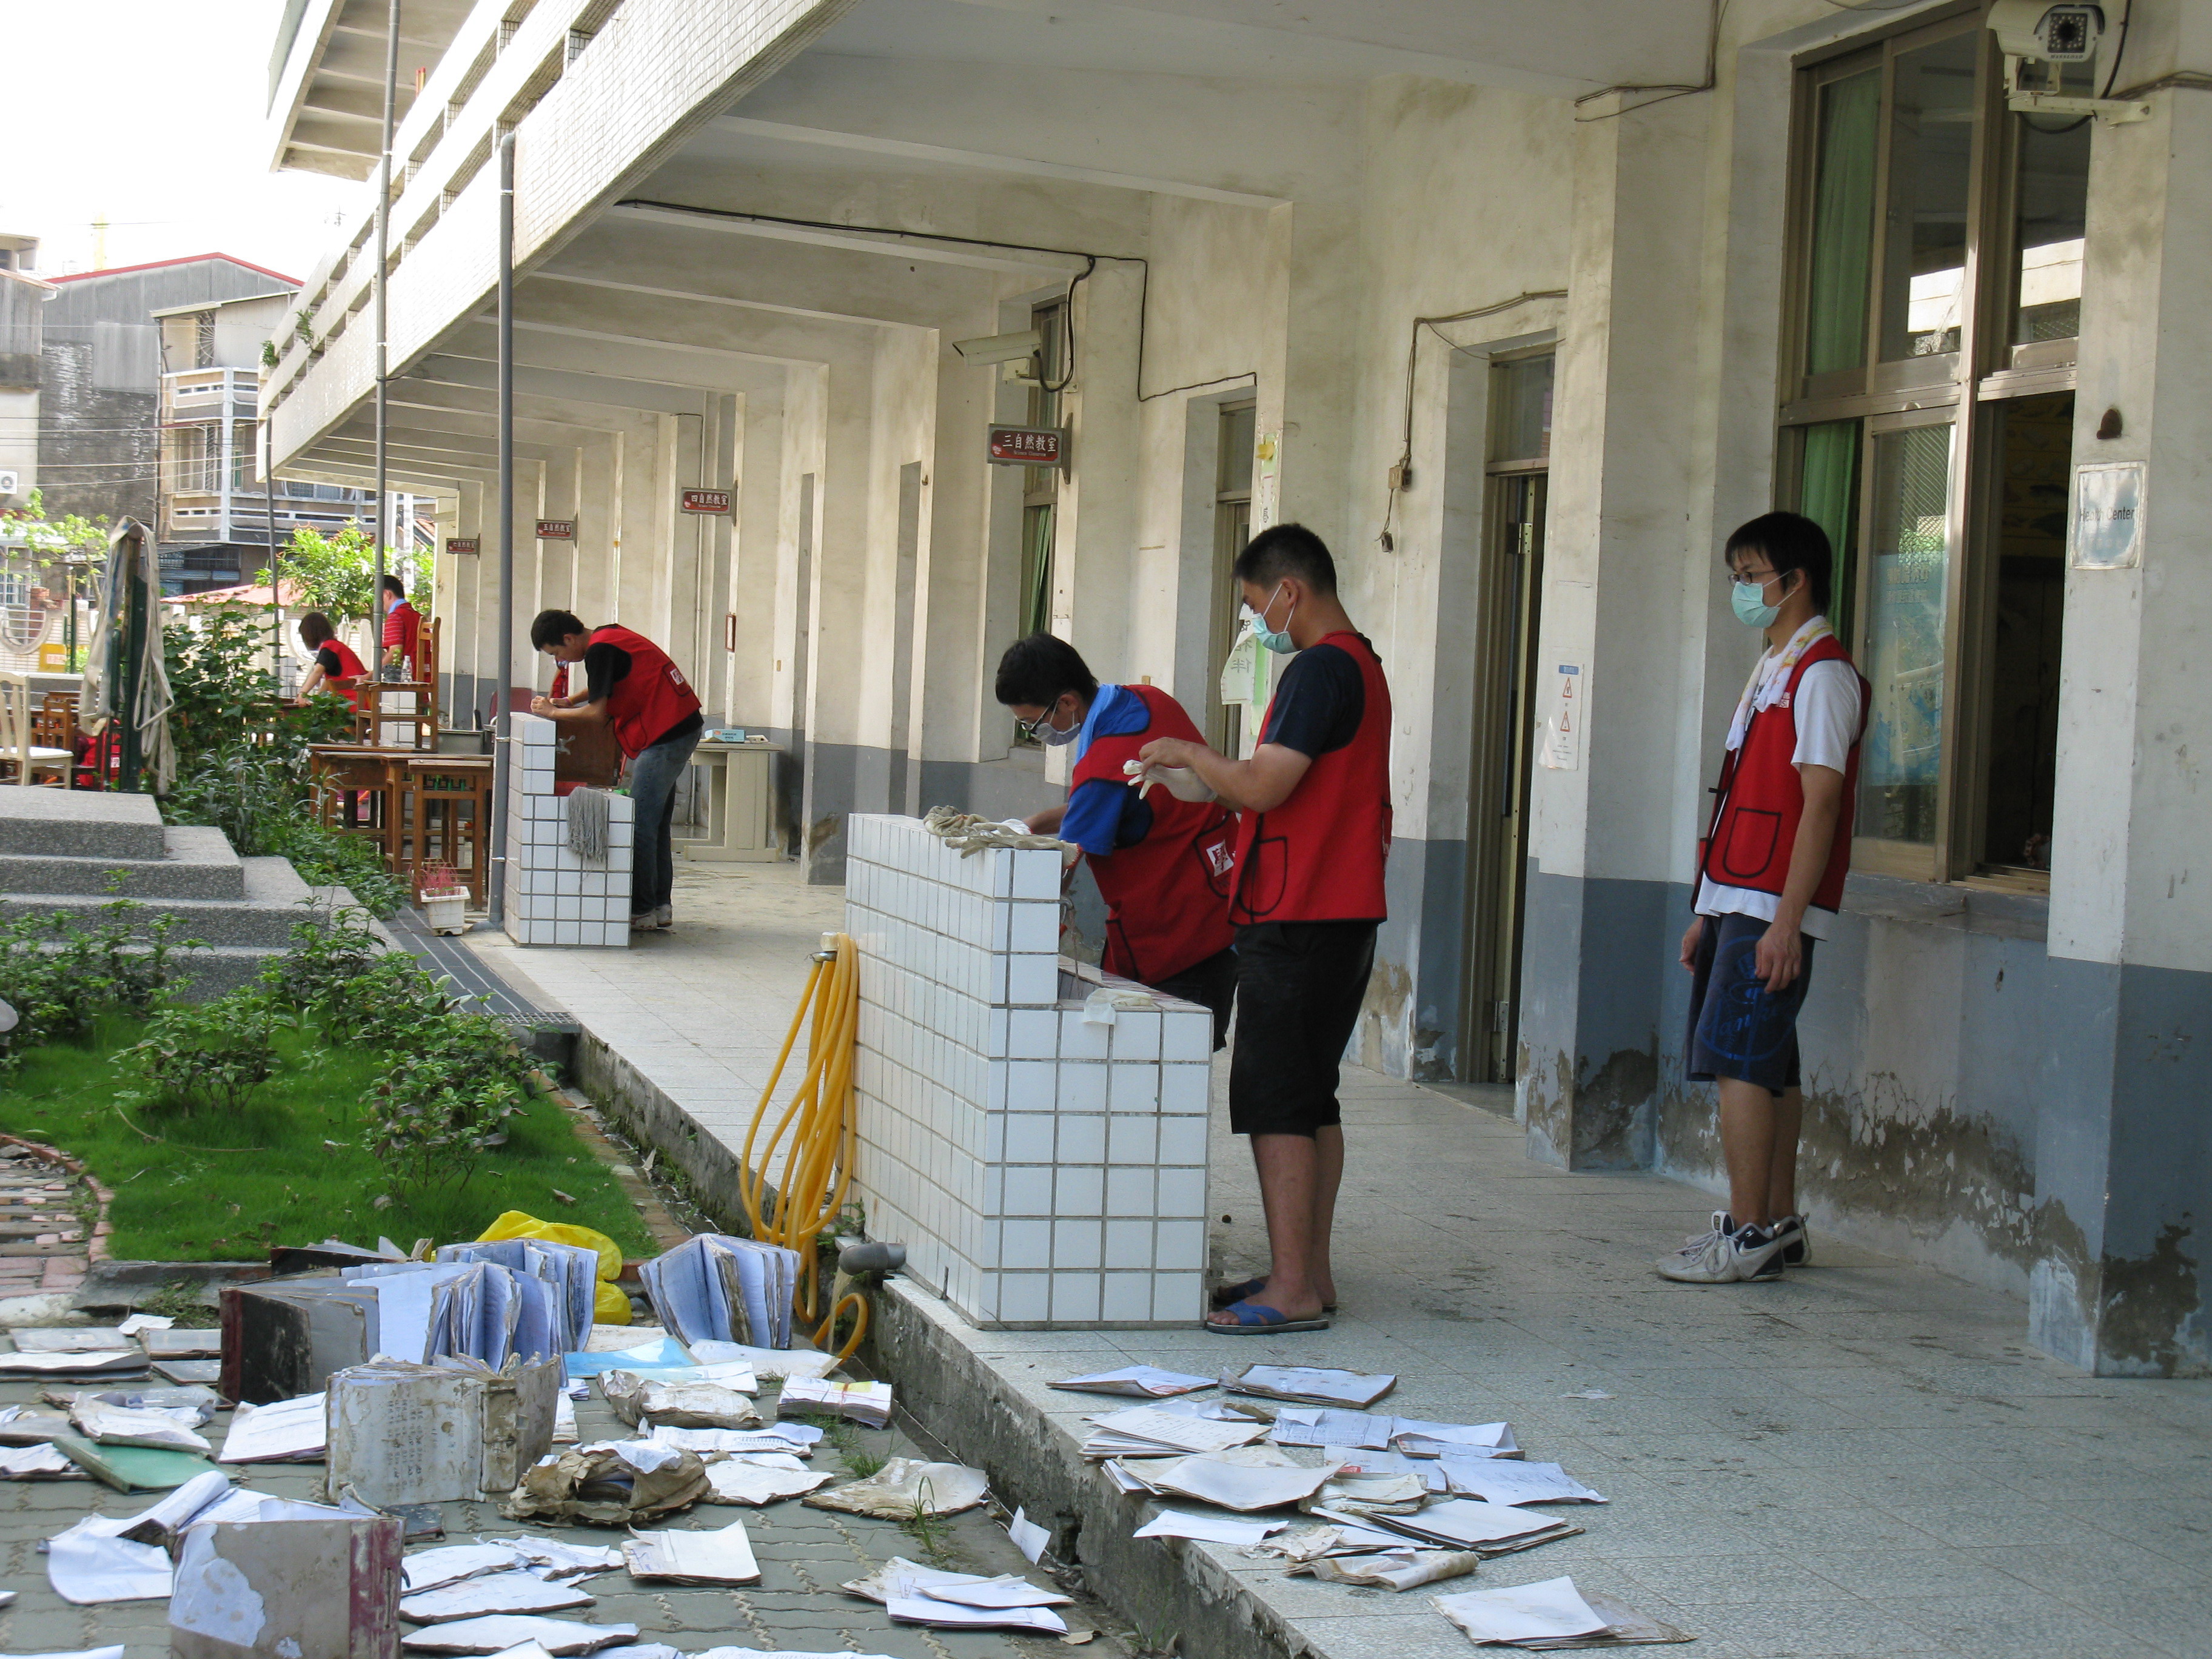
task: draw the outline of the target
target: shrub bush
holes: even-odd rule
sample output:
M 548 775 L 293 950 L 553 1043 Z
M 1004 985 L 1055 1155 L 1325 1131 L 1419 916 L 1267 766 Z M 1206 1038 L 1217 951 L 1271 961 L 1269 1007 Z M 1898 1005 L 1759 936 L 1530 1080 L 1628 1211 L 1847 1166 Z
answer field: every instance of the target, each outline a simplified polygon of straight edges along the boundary
M 270 995 L 292 1010 L 319 1014 L 343 1005 L 344 994 L 352 981 L 374 965 L 384 955 L 382 942 L 367 925 L 364 912 L 358 908 L 319 909 L 293 926 L 289 949 L 264 967 L 259 979 Z
M 530 1064 L 515 1048 L 512 1033 L 502 1022 L 453 1006 L 433 988 L 444 1006 L 441 1012 L 414 1019 L 389 1047 L 389 1059 L 372 1095 L 368 1147 L 398 1188 L 417 1189 L 453 1182 L 465 1185 L 484 1152 L 507 1141 L 506 1120 L 522 1109 L 535 1085 Z
M 198 941 L 172 941 L 176 919 L 167 915 L 140 920 L 144 906 L 120 898 L 100 908 L 97 921 L 83 926 L 67 912 L 27 917 L 0 927 L 0 998 L 16 1009 L 20 1021 L 8 1052 L 12 1058 L 40 1043 L 82 1038 L 102 1013 L 116 1010 L 143 1016 L 155 1007 L 174 975 L 169 959 L 173 948 Z
M 279 1061 L 274 1037 L 277 1027 L 297 1023 L 266 997 L 254 992 L 239 992 L 204 1004 L 172 1006 L 152 1017 L 140 1042 L 112 1056 L 115 1062 L 135 1070 L 149 1085 L 137 1097 L 145 1103 L 169 1107 L 186 1114 L 209 1108 L 234 1115 L 241 1112 L 255 1091 L 272 1075 Z

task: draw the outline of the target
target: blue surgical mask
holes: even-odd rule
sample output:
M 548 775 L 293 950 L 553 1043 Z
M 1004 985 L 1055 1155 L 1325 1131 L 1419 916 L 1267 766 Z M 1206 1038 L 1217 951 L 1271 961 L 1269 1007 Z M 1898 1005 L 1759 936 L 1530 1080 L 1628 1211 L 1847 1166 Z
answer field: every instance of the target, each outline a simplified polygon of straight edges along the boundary
M 1267 613 L 1281 591 L 1279 584 L 1274 594 L 1271 594 L 1266 606 L 1255 614 L 1252 628 L 1254 637 L 1263 648 L 1279 654 L 1291 654 L 1297 649 L 1287 629 L 1287 624 L 1295 610 L 1295 599 L 1290 612 L 1286 612 L 1284 631 L 1275 632 L 1267 628 L 1266 620 Z
M 1731 601 L 1734 613 L 1740 622 L 1751 628 L 1763 629 L 1771 625 L 1780 615 L 1780 606 L 1764 603 L 1765 583 L 1735 579 L 1731 581 Z

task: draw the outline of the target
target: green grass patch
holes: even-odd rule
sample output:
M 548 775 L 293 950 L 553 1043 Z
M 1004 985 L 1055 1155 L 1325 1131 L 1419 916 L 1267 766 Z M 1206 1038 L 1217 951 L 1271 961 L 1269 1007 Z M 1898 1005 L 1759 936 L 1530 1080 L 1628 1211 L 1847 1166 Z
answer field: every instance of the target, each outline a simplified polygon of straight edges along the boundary
M 53 1042 L 27 1054 L 15 1076 L 0 1079 L 0 1129 L 56 1146 L 82 1160 L 113 1194 L 112 1252 L 123 1261 L 255 1260 L 272 1243 L 307 1243 L 333 1236 L 366 1245 L 385 1233 L 405 1248 L 421 1236 L 445 1243 L 475 1238 L 503 1210 L 599 1229 L 634 1255 L 654 1254 L 652 1238 L 608 1168 L 592 1154 L 556 1101 L 537 1096 L 507 1123 L 508 1142 L 488 1152 L 467 1182 L 416 1194 L 395 1190 L 365 1149 L 370 1089 L 381 1067 L 373 1052 L 328 1043 L 313 1025 L 276 1034 L 282 1066 L 239 1114 L 181 1114 L 118 1103 L 118 1096 L 137 1080 L 108 1057 L 139 1039 L 144 1023 L 121 1014 L 102 1017 L 88 1045 Z

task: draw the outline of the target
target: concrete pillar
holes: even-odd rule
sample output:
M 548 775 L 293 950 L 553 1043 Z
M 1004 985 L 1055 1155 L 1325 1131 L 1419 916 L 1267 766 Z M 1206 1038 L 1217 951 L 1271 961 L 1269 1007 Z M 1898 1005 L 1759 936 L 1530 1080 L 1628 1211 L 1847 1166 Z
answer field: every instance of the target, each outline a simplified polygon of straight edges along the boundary
M 2049 949 L 2070 1030 L 2052 1036 L 2039 1081 L 2037 1258 L 2031 1270 L 2031 1336 L 2044 1349 L 2103 1376 L 2212 1374 L 2212 1295 L 2205 1269 L 2212 1211 L 2212 888 L 2201 865 L 2212 719 L 2204 695 L 2204 617 L 2212 615 L 2212 567 L 2203 556 L 2202 526 L 2212 519 L 2212 404 L 2203 368 L 2212 357 L 2212 100 L 2187 89 L 2155 93 L 2149 121 L 2094 130 L 2074 450 L 2075 466 L 2136 463 L 2143 473 L 2141 562 L 2125 569 L 2069 568 L 2066 586 Z M 2146 80 L 2202 62 L 2212 46 L 2212 19 L 2200 8 L 2165 8 L 2174 16 L 2128 74 Z M 2100 438 L 2108 410 L 2118 413 L 2118 435 Z
M 1683 572 L 1704 572 L 1705 550 L 1686 546 L 1689 460 L 1681 441 L 1684 307 L 1698 291 L 1707 100 L 1685 97 L 1620 112 L 1590 104 L 1577 132 L 1576 212 L 1555 396 L 1547 552 L 1537 679 L 1540 714 L 1558 664 L 1577 664 L 1586 695 L 1579 763 L 1571 769 L 1534 769 L 1523 954 L 1519 1108 L 1534 1158 L 1572 1168 L 1638 1168 L 1650 1163 L 1667 934 L 1678 924 L 1668 901 L 1674 840 L 1670 822 L 1677 708 L 1686 692 L 1680 657 Z

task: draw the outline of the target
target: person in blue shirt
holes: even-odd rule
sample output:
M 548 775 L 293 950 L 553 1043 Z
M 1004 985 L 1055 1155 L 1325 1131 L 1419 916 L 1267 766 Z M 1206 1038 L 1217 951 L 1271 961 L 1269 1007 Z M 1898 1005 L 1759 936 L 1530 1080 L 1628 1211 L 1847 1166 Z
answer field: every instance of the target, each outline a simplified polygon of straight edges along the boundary
M 1215 1048 L 1223 1046 L 1234 996 L 1236 965 L 1228 908 L 1234 817 L 1215 801 L 1181 799 L 1164 787 L 1143 788 L 1127 769 L 1145 744 L 1164 736 L 1199 739 L 1189 716 L 1167 692 L 1149 685 L 1100 684 L 1072 645 L 1042 632 L 1015 642 L 999 665 L 996 696 L 1039 742 L 1073 749 L 1067 799 L 1024 820 L 1033 832 L 1054 835 L 1081 850 L 1108 907 L 1108 929 L 1103 964 L 1108 971 L 1210 1009 L 1214 1017 Z

